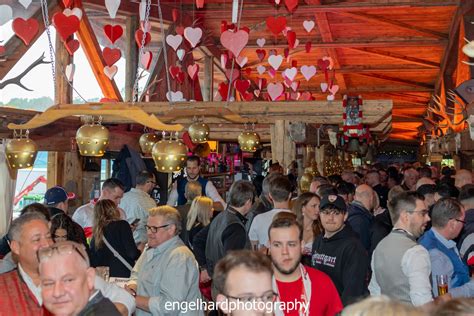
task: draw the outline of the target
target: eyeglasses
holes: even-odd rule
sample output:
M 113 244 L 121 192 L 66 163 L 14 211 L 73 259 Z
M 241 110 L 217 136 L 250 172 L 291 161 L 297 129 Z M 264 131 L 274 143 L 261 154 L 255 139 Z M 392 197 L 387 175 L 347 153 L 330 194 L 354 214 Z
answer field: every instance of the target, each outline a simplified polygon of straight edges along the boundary
M 418 211 L 408 211 L 408 213 L 420 213 L 421 216 L 424 217 L 429 214 L 429 210 L 422 210 Z
M 261 296 L 247 296 L 237 297 L 229 295 L 224 295 L 230 299 L 232 299 L 240 301 L 244 303 L 249 303 L 259 301 L 261 301 L 265 303 L 268 302 L 273 302 L 278 296 L 278 294 L 272 291 L 270 292 L 265 293 Z
M 147 231 L 151 231 L 153 233 L 157 233 L 157 232 L 160 228 L 164 228 L 170 226 L 171 224 L 169 223 L 164 225 L 158 226 L 153 226 L 145 225 L 145 227 Z
M 454 220 L 463 224 L 464 226 L 466 223 L 466 221 L 455 218 L 453 218 Z
M 70 254 L 75 251 L 85 260 L 88 265 L 89 263 L 89 259 L 84 246 L 75 242 L 71 241 L 60 241 L 48 247 L 39 249 L 37 253 L 38 261 L 40 262 L 45 259 L 52 257 L 56 250 L 59 254 Z

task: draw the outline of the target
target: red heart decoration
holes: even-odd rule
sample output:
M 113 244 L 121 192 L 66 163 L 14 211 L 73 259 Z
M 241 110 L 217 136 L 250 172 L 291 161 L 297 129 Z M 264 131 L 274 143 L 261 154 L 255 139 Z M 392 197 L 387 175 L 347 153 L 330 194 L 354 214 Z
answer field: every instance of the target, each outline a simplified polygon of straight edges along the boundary
M 80 21 L 78 17 L 75 15 L 65 16 L 62 12 L 58 12 L 53 15 L 52 19 L 52 23 L 55 27 L 60 36 L 63 41 L 66 41 L 68 37 L 75 33 L 79 28 Z
M 80 44 L 78 40 L 74 39 L 70 40 L 69 40 L 65 45 L 68 52 L 70 56 L 74 56 L 73 55 L 78 48 L 79 48 Z
M 259 60 L 262 61 L 264 60 L 262 59 L 264 59 L 266 55 L 266 51 L 263 49 L 257 49 L 256 52 Z
M 327 70 L 327 69 L 330 65 L 330 61 L 328 60 L 319 59 L 317 63 L 318 67 L 322 70 Z
M 252 72 L 252 70 L 249 66 L 248 68 L 245 68 L 245 72 L 247 76 L 250 76 Z
M 116 40 L 118 40 L 123 34 L 123 28 L 119 25 L 112 25 L 108 24 L 103 27 L 103 29 L 105 34 L 112 44 L 114 44 Z
M 309 42 L 306 42 L 305 47 L 306 53 L 310 53 L 312 45 L 311 41 L 307 41 Z
M 198 9 L 202 9 L 204 6 L 204 0 L 196 0 L 196 8 Z
M 172 10 L 172 18 L 173 22 L 176 22 L 178 17 L 179 11 L 179 10 L 175 8 L 173 9 Z
M 199 70 L 199 65 L 197 64 L 192 64 L 194 65 L 190 65 L 187 67 L 187 71 L 189 76 L 193 81 L 197 78 Z
M 239 91 L 242 95 L 243 94 L 247 91 L 250 86 L 250 81 L 248 80 L 240 80 L 240 79 L 235 81 L 234 86 L 238 92 Z
M 286 36 L 288 44 L 288 46 L 290 49 L 294 48 L 294 47 L 296 40 L 296 34 L 295 32 L 290 30 L 291 31 L 287 31 L 287 35 Z
M 175 79 L 177 75 L 180 71 L 180 68 L 177 66 L 170 66 L 169 69 L 170 75 L 171 75 L 173 79 Z
M 226 31 L 221 34 L 220 40 L 223 46 L 231 52 L 236 56 L 239 56 L 241 52 L 248 42 L 249 36 L 249 34 L 244 31 L 240 30 L 240 31 L 234 33 L 230 31 Z
M 291 13 L 295 10 L 298 4 L 298 0 L 285 0 L 285 5 L 288 11 Z
M 232 31 L 236 29 L 234 28 L 236 28 L 234 23 L 230 24 L 226 26 L 227 30 L 232 30 Z
M 120 49 L 116 48 L 112 48 L 106 47 L 103 50 L 103 57 L 106 64 L 106 65 L 110 67 L 118 61 L 121 57 L 121 53 Z
M 184 35 L 184 27 L 182 26 L 177 26 L 175 29 L 176 33 L 182 36 Z
M 312 94 L 310 92 L 306 91 L 301 94 L 300 99 L 302 101 L 309 101 L 313 100 Z
M 218 91 L 222 99 L 222 101 L 227 101 L 228 88 L 229 88 L 228 84 L 224 83 L 226 82 L 221 82 L 218 86 Z
M 280 33 L 286 28 L 287 22 L 286 18 L 282 16 L 277 18 L 271 16 L 266 19 L 266 24 L 267 26 L 274 35 L 276 36 Z
M 64 0 L 62 1 L 65 7 L 66 8 L 70 8 L 72 5 L 74 1 L 75 0 Z
M 243 99 L 246 101 L 252 101 L 253 99 L 253 94 L 249 92 L 246 92 L 242 94 Z
M 143 31 L 140 29 L 138 29 L 135 33 L 135 39 L 138 46 L 140 49 L 141 45 L 143 36 Z M 145 47 L 151 40 L 151 36 L 149 32 L 146 32 L 144 44 Z
M 293 59 L 291 63 L 291 67 L 297 67 L 297 65 L 298 61 L 294 59 Z
M 227 21 L 223 20 L 221 22 L 221 35 L 224 31 L 228 30 L 227 25 Z
M 185 77 L 185 73 L 183 71 L 179 71 L 176 76 L 176 80 L 177 80 L 179 84 L 183 84 Z
M 36 19 L 32 18 L 25 20 L 22 18 L 15 18 L 12 24 L 12 28 L 15 33 L 24 43 L 27 47 L 29 45 L 31 41 L 36 35 L 38 31 L 39 27 L 38 21 Z

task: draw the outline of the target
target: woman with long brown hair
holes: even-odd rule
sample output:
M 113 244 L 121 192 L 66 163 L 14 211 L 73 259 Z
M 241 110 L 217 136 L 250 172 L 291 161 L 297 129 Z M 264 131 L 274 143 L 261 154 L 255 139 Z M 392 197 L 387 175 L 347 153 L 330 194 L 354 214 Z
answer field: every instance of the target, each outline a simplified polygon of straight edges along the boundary
M 303 255 L 306 256 L 311 254 L 312 245 L 317 236 L 323 232 L 323 229 L 319 217 L 319 208 L 320 200 L 319 196 L 314 193 L 310 192 L 305 192 L 300 195 L 293 203 L 293 211 L 297 216 L 298 221 L 300 222 L 303 227 L 303 242 L 304 246 Z
M 140 253 L 134 241 L 131 227 L 128 222 L 120 219 L 120 215 L 116 204 L 110 200 L 99 200 L 94 207 L 94 219 L 93 236 L 90 247 L 91 251 L 91 265 L 95 267 L 100 266 L 108 266 L 110 269 L 110 277 L 130 277 L 131 268 L 140 255 Z

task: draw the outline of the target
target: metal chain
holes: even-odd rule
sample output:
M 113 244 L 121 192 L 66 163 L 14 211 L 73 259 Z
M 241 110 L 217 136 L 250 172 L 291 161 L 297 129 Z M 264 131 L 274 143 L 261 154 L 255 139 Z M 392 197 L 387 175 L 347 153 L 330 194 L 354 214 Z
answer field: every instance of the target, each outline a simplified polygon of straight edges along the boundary
M 162 53 L 164 57 L 165 67 L 165 72 L 168 92 L 166 94 L 167 96 L 169 92 L 169 95 L 168 100 L 170 105 L 174 104 L 173 103 L 171 92 L 171 84 L 169 76 L 168 56 L 167 53 L 166 42 L 164 30 L 164 26 L 162 13 L 160 0 L 157 0 L 159 18 L 160 22 L 161 39 L 162 45 Z
M 141 41 L 141 43 L 138 54 L 138 58 L 137 67 L 134 85 L 133 88 L 133 95 L 132 102 L 134 103 L 138 101 L 139 93 L 139 86 L 140 72 L 139 72 L 142 55 L 144 51 L 145 42 L 146 40 L 147 30 L 149 19 L 150 10 L 151 4 L 151 0 L 146 0 L 147 2 L 144 20 L 143 23 L 143 33 Z

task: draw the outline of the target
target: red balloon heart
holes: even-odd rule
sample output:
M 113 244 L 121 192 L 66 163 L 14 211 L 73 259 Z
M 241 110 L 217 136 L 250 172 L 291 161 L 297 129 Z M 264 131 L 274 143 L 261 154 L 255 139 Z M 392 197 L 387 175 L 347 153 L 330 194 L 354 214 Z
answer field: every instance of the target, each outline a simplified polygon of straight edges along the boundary
M 294 48 L 294 47 L 296 40 L 296 34 L 295 32 L 290 30 L 291 31 L 287 31 L 287 35 L 286 36 L 288 44 L 288 46 L 290 49 Z
M 106 64 L 106 65 L 110 67 L 118 61 L 121 57 L 121 53 L 120 49 L 116 48 L 112 48 L 106 47 L 103 50 L 103 57 Z
M 31 41 L 36 35 L 38 31 L 39 27 L 38 21 L 36 19 L 32 18 L 25 20 L 22 18 L 15 18 L 12 24 L 12 28 L 15 33 L 24 43 L 27 47 L 29 45 Z
M 286 18 L 282 16 L 277 18 L 271 16 L 266 19 L 266 25 L 275 36 L 282 32 L 286 27 L 287 23 L 287 22 Z
M 291 13 L 295 10 L 298 4 L 298 0 L 285 0 L 285 5 L 288 11 Z
M 112 25 L 108 24 L 103 27 L 105 35 L 109 39 L 112 44 L 114 44 L 116 40 L 118 40 L 123 34 L 123 28 L 119 25 Z
M 58 12 L 53 15 L 52 19 L 52 23 L 55 27 L 60 36 L 63 41 L 66 41 L 68 37 L 75 33 L 79 28 L 80 21 L 78 17 L 74 15 L 67 16 L 62 13 L 63 12 Z
M 250 86 L 250 81 L 248 80 L 240 80 L 240 79 L 235 81 L 234 86 L 238 92 L 239 91 L 242 95 L 243 94 L 247 91 Z
M 257 49 L 256 52 L 259 60 L 262 61 L 264 60 L 262 59 L 264 59 L 266 55 L 266 51 L 263 49 Z
M 169 69 L 170 75 L 171 75 L 173 79 L 175 79 L 177 75 L 180 71 L 180 68 L 177 66 L 170 66 Z
M 73 55 L 77 50 L 80 46 L 79 40 L 73 39 L 71 40 L 70 40 L 65 44 L 66 48 L 70 56 L 74 56 Z
M 135 33 L 135 39 L 138 46 L 140 48 L 142 43 L 143 35 L 143 31 L 140 29 L 138 29 Z M 149 32 L 146 32 L 144 44 L 145 47 L 151 40 L 151 36 Z
M 222 99 L 222 101 L 227 101 L 227 97 L 229 86 L 225 82 L 221 82 L 218 86 L 218 91 Z
M 306 53 L 310 53 L 312 44 L 311 41 L 307 41 L 309 42 L 306 42 L 305 47 Z

